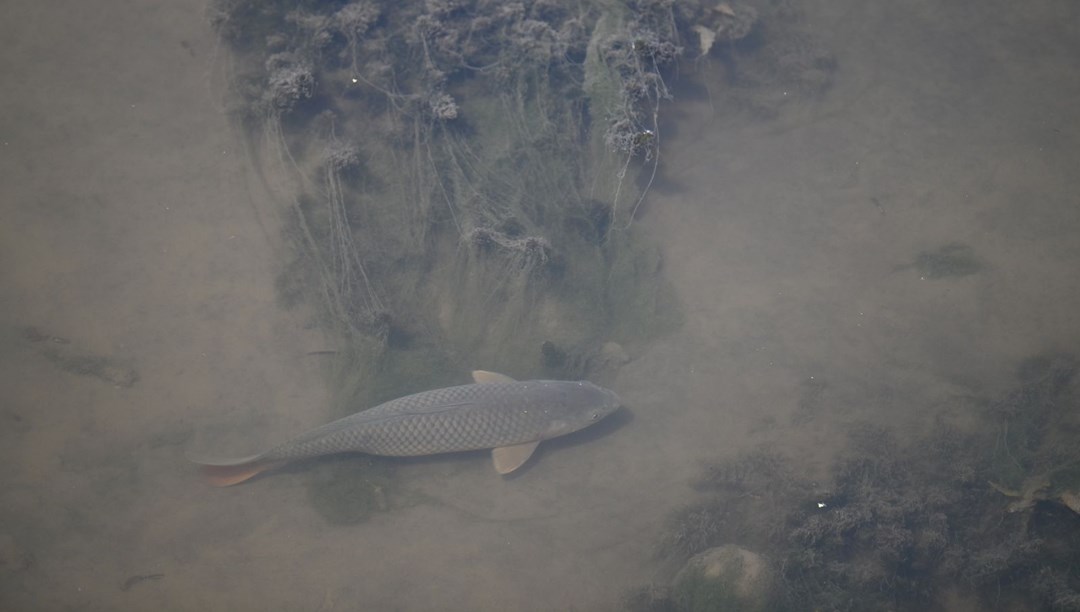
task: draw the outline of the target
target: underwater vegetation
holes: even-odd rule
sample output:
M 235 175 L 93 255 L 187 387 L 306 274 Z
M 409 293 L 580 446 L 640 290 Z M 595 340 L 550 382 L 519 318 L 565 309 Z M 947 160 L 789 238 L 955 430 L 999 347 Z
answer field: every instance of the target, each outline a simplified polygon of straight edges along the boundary
M 1076 379 L 1077 361 L 1072 356 L 1055 354 L 1028 359 L 1018 370 L 1019 383 L 1012 391 L 972 407 L 978 417 L 977 426 L 963 427 L 939 424 L 932 433 L 901 442 L 894 433 L 876 426 L 856 426 L 850 431 L 848 449 L 831 465 L 828 482 L 818 483 L 798 472 L 790 458 L 763 449 L 709 465 L 698 483 L 702 500 L 671 515 L 661 547 L 667 557 L 680 560 L 727 543 L 741 545 L 766 557 L 775 578 L 768 609 L 792 610 L 943 609 L 945 596 L 959 597 L 978 609 L 1080 610 L 1080 475 L 1080 395 Z M 681 605 L 677 586 L 644 588 L 627 595 L 627 609 L 703 610 L 712 608 Z
M 896 267 L 897 271 L 912 269 L 918 272 L 921 277 L 927 279 L 959 278 L 976 274 L 983 270 L 985 266 L 975 254 L 973 249 L 967 245 L 956 243 L 950 243 L 933 250 L 920 252 L 912 263 Z
M 680 54 L 680 10 L 665 2 L 584 2 L 453 0 L 402 3 L 368 0 L 346 2 L 214 0 L 208 10 L 212 25 L 232 51 L 230 113 L 245 131 L 259 171 L 279 199 L 285 237 L 291 249 L 278 283 L 283 305 L 313 305 L 321 327 L 344 339 L 337 353 L 354 361 L 337 369 L 376 370 L 389 351 L 429 351 L 433 356 L 401 361 L 466 361 L 464 368 L 486 364 L 511 372 L 553 370 L 542 349 L 546 342 L 575 354 L 594 355 L 606 342 L 648 338 L 678 323 L 671 292 L 659 274 L 659 251 L 631 228 L 632 208 L 645 195 L 634 179 L 639 169 L 659 164 L 658 106 L 671 97 L 664 83 Z M 400 383 L 423 373 L 401 372 Z
M 283 306 L 311 306 L 318 325 L 340 340 L 337 371 L 378 371 L 404 385 L 424 373 L 383 367 L 388 352 L 431 352 L 395 361 L 457 363 L 461 367 L 494 367 L 518 376 L 541 371 L 551 377 L 587 377 L 607 343 L 632 347 L 680 324 L 677 304 L 663 275 L 659 251 L 634 224 L 669 146 L 660 121 L 676 79 L 693 79 L 696 72 L 679 66 L 709 56 L 739 68 L 740 83 L 775 81 L 768 73 L 800 62 L 757 61 L 782 47 L 796 20 L 789 1 L 768 3 L 650 0 L 560 2 L 551 0 L 303 1 L 211 0 L 208 19 L 231 52 L 229 112 L 245 133 L 258 172 L 277 199 L 287 251 L 278 285 Z
M 391 464 L 378 458 L 365 456 L 351 461 L 328 461 L 318 466 L 315 476 L 306 485 L 309 500 L 312 506 L 327 522 L 337 525 L 350 525 L 365 522 L 373 513 L 389 511 L 392 507 L 391 496 L 394 491 Z

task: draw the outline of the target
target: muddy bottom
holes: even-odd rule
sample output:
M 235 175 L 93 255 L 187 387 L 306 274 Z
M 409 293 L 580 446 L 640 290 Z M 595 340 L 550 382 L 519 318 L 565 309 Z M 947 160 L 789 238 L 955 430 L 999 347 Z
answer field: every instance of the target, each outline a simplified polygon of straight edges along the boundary
M 704 58 L 693 65 L 711 89 L 669 104 L 661 151 L 666 186 L 651 193 L 637 220 L 663 247 L 665 272 L 674 285 L 686 319 L 682 329 L 648 346 L 625 346 L 632 359 L 611 384 L 627 407 L 614 425 L 543 446 L 526 470 L 508 479 L 494 474 L 487 453 L 391 462 L 395 493 L 387 499 L 364 497 L 373 464 L 361 458 L 302 465 L 224 491 L 204 486 L 183 457 L 188 450 L 235 456 L 254 451 L 333 417 L 317 352 L 330 346 L 303 310 L 282 310 L 273 283 L 281 262 L 277 208 L 223 112 L 225 59 L 203 18 L 202 2 L 140 8 L 113 2 L 87 9 L 19 3 L 0 27 L 3 70 L 19 86 L 0 93 L 6 121 L 0 149 L 0 384 L 6 391 L 0 413 L 0 606 L 6 609 L 615 610 L 625 590 L 675 573 L 655 554 L 667 515 L 690 499 L 702 462 L 759 447 L 779 449 L 811 470 L 825 468 L 853 423 L 868 421 L 907 431 L 964 406 L 955 397 L 992 396 L 1014 384 L 1014 366 L 1034 354 L 1080 347 L 1075 270 L 1080 266 L 1074 159 L 1080 136 L 1074 110 L 1080 95 L 1074 8 L 1056 2 L 998 3 L 977 13 L 930 4 L 807 3 L 805 17 L 838 62 L 831 89 L 783 105 L 774 119 L 740 111 L 722 92 L 730 65 Z

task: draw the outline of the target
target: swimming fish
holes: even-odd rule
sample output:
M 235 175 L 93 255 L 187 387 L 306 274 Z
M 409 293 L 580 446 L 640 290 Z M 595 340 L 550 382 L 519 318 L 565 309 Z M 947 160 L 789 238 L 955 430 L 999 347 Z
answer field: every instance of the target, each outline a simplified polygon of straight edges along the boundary
M 388 456 L 417 456 L 491 448 L 495 470 L 500 474 L 509 474 L 525 463 L 541 441 L 577 431 L 599 421 L 619 408 L 621 402 L 614 392 L 586 381 L 516 380 L 504 375 L 480 370 L 472 372 L 475 383 L 430 390 L 402 397 L 313 429 L 260 454 L 232 460 L 196 460 L 209 482 L 216 486 L 230 486 L 245 481 L 262 472 L 288 462 L 344 452 L 356 452 Z

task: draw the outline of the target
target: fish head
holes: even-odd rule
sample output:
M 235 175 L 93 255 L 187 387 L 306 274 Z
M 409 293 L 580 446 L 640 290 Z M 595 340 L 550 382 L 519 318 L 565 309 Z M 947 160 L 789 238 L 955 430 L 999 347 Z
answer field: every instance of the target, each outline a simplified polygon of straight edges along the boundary
M 619 397 L 612 391 L 587 381 L 563 382 L 555 391 L 553 401 L 549 404 L 547 412 L 550 417 L 549 426 L 543 438 L 552 438 L 580 430 L 597 422 L 618 410 L 621 405 Z

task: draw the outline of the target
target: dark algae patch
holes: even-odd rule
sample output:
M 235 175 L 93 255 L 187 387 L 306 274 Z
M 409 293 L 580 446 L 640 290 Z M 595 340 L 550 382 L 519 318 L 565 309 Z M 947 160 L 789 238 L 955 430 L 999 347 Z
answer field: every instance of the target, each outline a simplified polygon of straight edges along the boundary
M 388 460 L 365 456 L 330 457 L 320 461 L 318 466 L 312 470 L 313 475 L 306 483 L 308 499 L 312 506 L 327 522 L 337 525 L 350 525 L 362 523 L 378 512 L 385 512 L 391 509 L 390 494 L 392 486 L 392 470 Z
M 655 249 L 631 224 L 650 182 L 638 183 L 639 174 L 654 175 L 661 156 L 657 114 L 670 94 L 665 84 L 681 54 L 680 31 L 704 9 L 650 2 L 506 3 L 489 1 L 393 3 L 362 0 L 334 3 L 215 0 L 209 8 L 212 23 L 236 56 L 230 107 L 233 117 L 248 133 L 251 152 L 268 182 L 273 181 L 291 252 L 276 283 L 282 304 L 293 307 L 306 302 L 316 307 L 321 325 L 343 340 L 338 353 L 343 368 L 373 371 L 402 346 L 398 339 L 412 337 L 467 368 L 489 363 L 521 376 L 545 367 L 541 346 L 546 342 L 591 354 L 612 340 L 623 344 L 652 338 L 677 324 L 671 290 L 660 274 Z
M 1076 610 L 1080 604 L 1080 452 L 1076 442 L 1080 427 L 1080 395 L 1076 383 L 1076 359 L 1067 354 L 1037 356 L 1020 365 L 1017 387 L 1000 396 L 971 405 L 977 420 L 934 425 L 933 432 L 903 441 L 886 428 L 864 425 L 850 429 L 847 450 L 832 464 L 827 481 L 819 482 L 802 473 L 792 458 L 763 449 L 710 464 L 699 481 L 700 500 L 672 514 L 660 548 L 669 559 L 678 560 L 730 543 L 759 552 L 768 562 L 776 579 L 769 610 L 925 609 L 944 606 L 946 594 L 960 597 L 979 609 L 1025 609 Z M 714 609 L 684 604 L 675 591 L 649 587 L 629 594 L 642 605 L 630 609 Z
M 212 25 L 234 55 L 229 110 L 246 135 L 251 155 L 277 201 L 288 249 L 277 283 L 279 300 L 286 307 L 312 304 L 319 325 L 341 340 L 330 360 L 334 371 L 376 372 L 404 348 L 400 339 L 416 339 L 433 355 L 460 368 L 493 367 L 518 377 L 594 375 L 595 357 L 613 342 L 628 351 L 681 325 L 682 317 L 656 247 L 634 222 L 649 211 L 643 204 L 666 159 L 661 119 L 674 96 L 669 83 L 697 78 L 680 64 L 711 54 L 730 64 L 741 91 L 773 92 L 756 105 L 773 107 L 796 91 L 817 92 L 829 81 L 830 62 L 805 32 L 792 47 L 796 21 L 790 6 L 756 9 L 747 5 L 645 0 L 576 2 L 468 0 L 452 2 L 302 2 L 213 0 L 208 8 Z M 366 386 L 350 383 L 350 404 L 373 405 Z
M 91 377 L 116 387 L 129 388 L 138 382 L 139 376 L 128 360 L 116 358 L 111 356 L 81 353 L 74 347 L 69 339 L 55 335 L 35 326 L 27 326 L 22 329 L 22 336 L 24 340 L 37 346 L 43 356 L 62 371 L 72 374 Z
M 150 574 L 146 574 L 132 575 L 125 580 L 120 587 L 120 591 L 128 591 L 142 583 L 156 581 L 163 579 L 166 575 L 163 573 L 154 573 Z
M 984 264 L 976 257 L 973 249 L 969 245 L 951 243 L 930 251 L 924 251 L 918 254 L 912 263 L 902 266 L 897 269 L 914 269 L 922 278 L 933 279 L 959 278 L 976 274 L 983 270 Z

